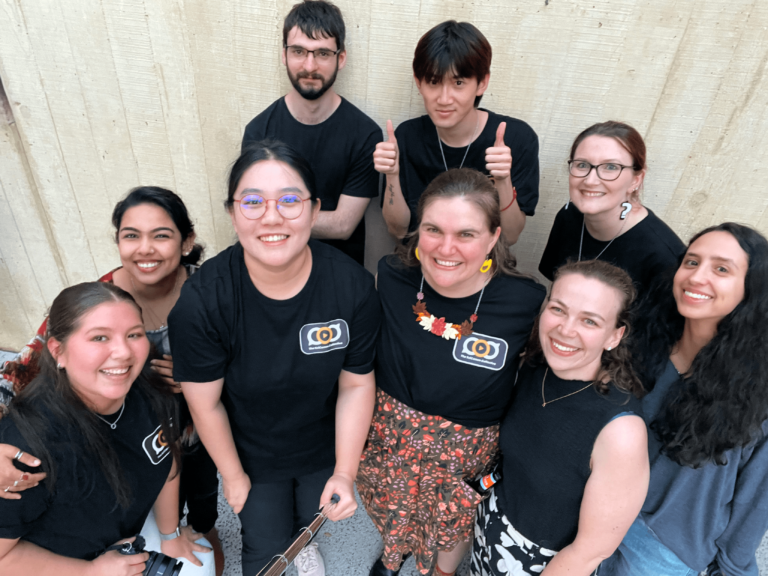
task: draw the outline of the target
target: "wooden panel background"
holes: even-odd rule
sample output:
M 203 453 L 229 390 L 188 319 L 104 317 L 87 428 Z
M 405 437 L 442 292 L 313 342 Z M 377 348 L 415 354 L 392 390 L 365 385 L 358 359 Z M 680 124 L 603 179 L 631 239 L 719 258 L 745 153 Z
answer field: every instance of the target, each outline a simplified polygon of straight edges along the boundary
M 6 95 L 0 115 L 0 346 L 17 348 L 31 335 L 57 292 L 67 284 L 94 279 L 119 264 L 109 217 L 114 203 L 136 184 L 157 184 L 177 190 L 186 201 L 210 256 L 231 243 L 234 235 L 222 206 L 227 168 L 237 154 L 244 124 L 290 87 L 280 59 L 282 19 L 294 0 L 0 0 L 0 74 Z M 528 121 L 540 135 L 542 176 L 540 204 L 516 248 L 521 268 L 534 272 L 554 215 L 567 197 L 566 155 L 573 136 L 591 123 L 611 118 L 631 122 L 645 135 L 650 153 L 644 200 L 685 239 L 701 227 L 732 219 L 768 232 L 768 196 L 762 189 L 768 178 L 768 0 L 531 0 L 339 0 L 348 28 L 348 64 L 337 81 L 338 91 L 383 125 L 389 117 L 396 123 L 424 112 L 409 67 L 416 41 L 430 26 L 450 18 L 472 21 L 487 35 L 495 50 L 491 83 L 482 105 Z M 391 245 L 382 230 L 379 211 L 371 208 L 370 261 Z

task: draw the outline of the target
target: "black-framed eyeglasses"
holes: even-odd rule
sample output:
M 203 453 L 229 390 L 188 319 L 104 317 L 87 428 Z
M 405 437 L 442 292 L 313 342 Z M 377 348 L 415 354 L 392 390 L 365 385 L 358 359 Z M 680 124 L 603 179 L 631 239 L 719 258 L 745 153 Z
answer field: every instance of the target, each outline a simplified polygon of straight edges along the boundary
M 319 48 L 314 50 L 310 50 L 298 45 L 284 46 L 288 56 L 293 59 L 298 60 L 305 60 L 311 52 L 315 59 L 320 62 L 325 62 L 329 61 L 338 54 L 340 50 L 335 51 L 327 48 Z
M 287 194 L 282 196 L 277 199 L 266 199 L 259 195 L 255 194 L 249 194 L 238 200 L 233 201 L 239 204 L 241 212 L 247 219 L 256 220 L 264 216 L 269 202 L 275 202 L 278 213 L 284 218 L 290 220 L 298 218 L 303 212 L 304 203 L 311 200 L 311 198 L 303 199 L 295 194 Z
M 603 163 L 598 165 L 594 165 L 583 160 L 568 160 L 570 174 L 576 177 L 583 178 L 587 177 L 594 168 L 598 176 L 601 180 L 608 181 L 612 181 L 618 179 L 624 169 L 635 167 L 631 166 L 627 166 L 616 163 Z

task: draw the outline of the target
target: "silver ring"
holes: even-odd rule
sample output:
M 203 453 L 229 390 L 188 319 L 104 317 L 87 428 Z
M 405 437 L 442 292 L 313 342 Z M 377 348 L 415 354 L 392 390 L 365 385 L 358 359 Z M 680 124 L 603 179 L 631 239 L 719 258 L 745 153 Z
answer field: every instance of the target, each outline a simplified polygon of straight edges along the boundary
M 14 459 L 18 461 L 20 461 L 24 453 L 22 450 L 19 450 L 15 456 Z
M 4 489 L 4 493 L 5 491 L 6 493 L 10 491 L 11 487 L 12 486 L 8 486 L 8 487 Z
M 13 487 L 17 487 L 19 482 L 18 480 L 14 482 Z

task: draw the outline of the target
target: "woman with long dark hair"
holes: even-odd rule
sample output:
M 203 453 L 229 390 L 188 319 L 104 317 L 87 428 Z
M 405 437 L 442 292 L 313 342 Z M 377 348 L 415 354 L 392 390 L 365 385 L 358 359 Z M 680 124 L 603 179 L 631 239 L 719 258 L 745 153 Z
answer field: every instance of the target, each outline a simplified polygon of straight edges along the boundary
M 142 308 L 147 338 L 155 346 L 148 363 L 179 392 L 180 388 L 172 379 L 173 364 L 168 336 L 167 315 L 178 299 L 182 284 L 197 270 L 203 249 L 197 242 L 194 227 L 183 200 L 172 191 L 157 186 L 141 186 L 132 190 L 114 208 L 112 218 L 121 266 L 102 276 L 98 281 L 114 284 L 132 295 Z M 186 502 L 189 512 L 187 518 L 189 529 L 205 535 L 216 551 L 215 557 L 219 575 L 223 572 L 223 555 L 216 530 L 218 483 L 215 466 L 200 442 L 189 440 L 194 435 L 186 434 L 184 438 L 181 483 L 180 513 Z M 19 392 L 37 375 L 47 328 L 47 320 L 42 323 L 35 336 L 14 361 L 7 363 L 3 371 L 3 382 L 14 385 L 6 390 Z M 15 446 L 0 445 L 5 457 L 0 459 L 0 486 L 9 485 L 11 490 L 0 495 L 10 498 L 21 498 L 19 492 L 42 479 L 41 475 L 20 474 L 14 467 L 12 459 L 18 452 Z M 177 396 L 181 403 L 180 418 L 184 427 L 191 421 L 182 397 Z M 25 454 L 20 457 L 27 465 L 35 457 Z
M 654 278 L 666 270 L 673 269 L 684 249 L 682 241 L 654 212 L 642 204 L 641 193 L 647 168 L 646 162 L 647 152 L 643 138 L 635 128 L 622 122 L 608 121 L 592 125 L 580 133 L 573 142 L 568 162 L 569 176 L 569 198 L 565 206 L 557 213 L 538 270 L 551 281 L 556 269 L 567 262 L 594 259 L 603 260 L 623 269 L 629 274 L 642 297 Z
M 198 431 L 222 475 L 224 495 L 242 522 L 243 574 L 255 574 L 288 545 L 293 534 L 310 523 L 319 506 L 328 504 L 335 493 L 341 498 L 328 517 L 335 521 L 351 516 L 357 508 L 353 484 L 372 413 L 375 390 L 373 360 L 380 319 L 380 307 L 372 275 L 346 255 L 329 245 L 309 239 L 320 208 L 313 173 L 308 163 L 291 148 L 279 142 L 267 141 L 247 145 L 231 168 L 226 206 L 239 242 L 207 261 L 185 286 L 170 319 L 170 335 L 174 358 L 174 376 L 181 384 Z M 300 552 L 297 564 L 300 575 L 324 575 L 322 559 L 314 543 Z
M 446 171 L 431 182 L 418 202 L 418 227 L 396 254 L 379 261 L 378 287 L 385 317 L 377 348 L 377 404 L 357 482 L 361 499 L 383 539 L 384 551 L 371 570 L 371 576 L 391 576 L 399 572 L 405 557 L 413 554 L 420 573 L 453 574 L 470 547 L 476 508 L 482 497 L 465 482 L 492 468 L 498 449 L 499 424 L 512 393 L 511 381 L 518 356 L 524 346 L 545 295 L 542 285 L 518 272 L 501 229 L 499 194 L 491 181 L 480 172 L 466 168 Z
M 472 564 L 473 576 L 544 575 L 586 576 L 593 573 L 604 558 L 610 555 L 618 546 L 639 511 L 647 490 L 649 473 L 646 426 L 640 415 L 639 396 L 644 392 L 633 368 L 626 341 L 630 328 L 630 309 L 635 293 L 630 277 L 623 270 L 599 260 L 565 264 L 557 272 L 546 304 L 537 320 L 516 378 L 513 399 L 501 425 L 502 479 L 493 486 L 491 497 L 480 504 L 476 526 Z
M 44 576 L 142 574 L 147 555 L 123 556 L 114 551 L 99 555 L 109 546 L 139 533 L 153 505 L 160 532 L 173 533 L 178 525 L 179 454 L 176 401 L 168 383 L 146 365 L 150 347 L 138 306 L 128 293 L 110 284 L 94 282 L 77 285 L 63 290 L 51 305 L 39 375 L 15 397 L 8 415 L 0 421 L 0 439 L 38 455 L 47 475 L 44 484 L 27 490 L 20 500 L 0 500 L 0 572 L 7 576 L 33 574 Z M 205 550 L 188 534 L 179 535 L 162 542 L 162 552 L 173 557 L 183 556 L 200 565 L 192 552 Z
M 768 283 L 768 241 L 755 230 L 738 224 L 726 223 L 704 230 L 693 237 L 675 274 L 655 287 L 639 316 L 634 356 L 642 378 L 651 391 L 643 400 L 643 408 L 650 425 L 651 482 L 642 511 L 602 574 L 692 576 L 708 568 L 708 573 L 732 576 L 758 575 L 755 552 L 768 527 L 768 364 L 768 299 L 764 290 Z

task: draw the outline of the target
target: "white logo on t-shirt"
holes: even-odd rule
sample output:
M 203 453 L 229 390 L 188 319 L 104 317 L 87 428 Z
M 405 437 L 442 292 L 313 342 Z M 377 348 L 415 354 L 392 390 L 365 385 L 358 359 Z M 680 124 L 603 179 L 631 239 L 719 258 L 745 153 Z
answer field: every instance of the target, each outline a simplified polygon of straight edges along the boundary
M 300 329 L 300 347 L 302 352 L 307 355 L 330 352 L 334 350 L 346 348 L 349 343 L 349 330 L 346 321 L 342 319 L 337 319 L 326 322 L 307 324 Z

